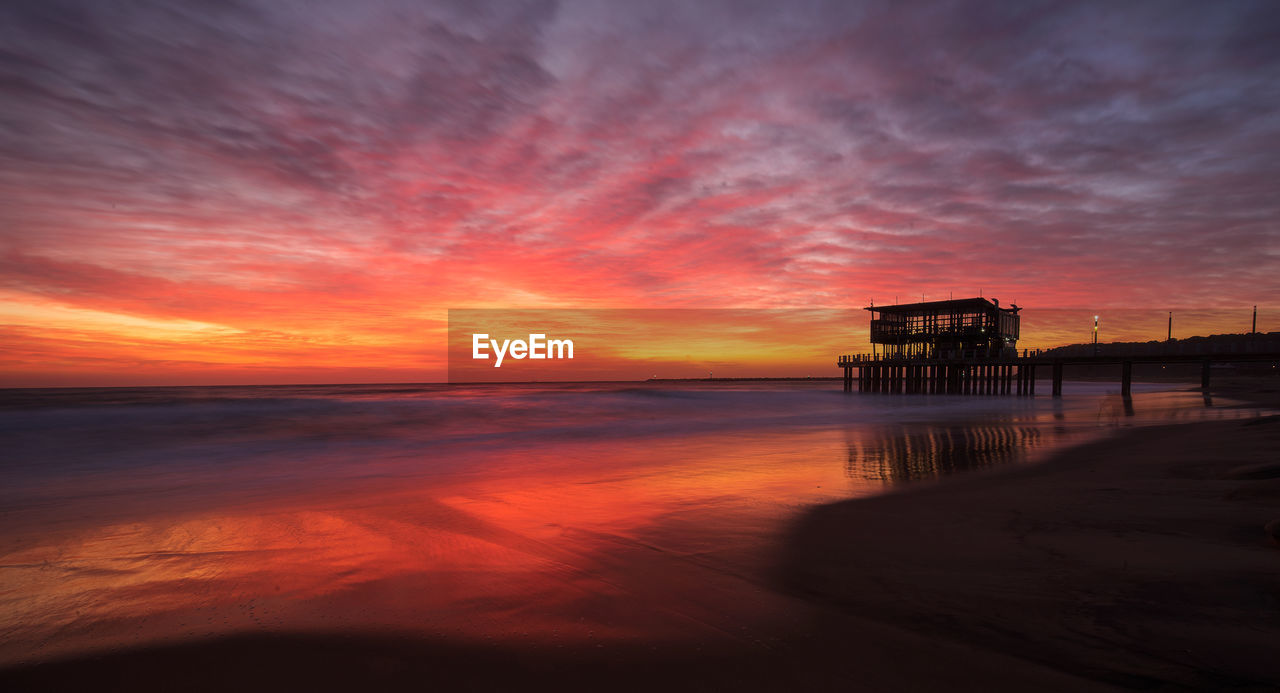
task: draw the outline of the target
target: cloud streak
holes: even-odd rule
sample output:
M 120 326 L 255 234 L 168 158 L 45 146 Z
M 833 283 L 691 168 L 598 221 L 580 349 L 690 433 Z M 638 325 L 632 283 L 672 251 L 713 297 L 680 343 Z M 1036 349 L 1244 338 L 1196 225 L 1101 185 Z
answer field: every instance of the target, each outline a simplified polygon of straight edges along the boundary
M 0 21 L 0 285 L 22 311 L 9 311 L 9 335 L 34 335 L 47 326 L 33 306 L 219 326 L 261 347 L 212 349 L 183 367 L 184 383 L 220 362 L 290 373 L 378 361 L 442 377 L 444 311 L 451 307 L 854 307 L 904 296 L 986 293 L 1046 308 L 1280 307 L 1277 151 L 1280 145 L 1280 14 L 1272 3 L 1024 3 L 1012 8 L 941 2 L 911 8 L 885 3 L 626 3 L 601 1 L 511 3 L 136 3 L 123 8 L 85 2 L 8 3 Z M 85 373 L 166 362 L 187 343 L 175 338 L 132 349 L 128 366 L 83 362 Z M 5 373 L 41 373 L 38 349 L 26 342 L 26 361 L 0 364 Z M 129 342 L 124 319 L 118 330 L 96 323 L 91 337 L 108 347 Z M 78 363 L 53 342 L 47 362 L 70 374 Z M 367 358 L 355 358 L 333 335 L 366 344 Z M 279 334 L 311 347 L 282 350 Z M 861 324 L 849 332 L 852 347 L 865 338 Z M 1206 317 L 1202 333 L 1222 327 Z

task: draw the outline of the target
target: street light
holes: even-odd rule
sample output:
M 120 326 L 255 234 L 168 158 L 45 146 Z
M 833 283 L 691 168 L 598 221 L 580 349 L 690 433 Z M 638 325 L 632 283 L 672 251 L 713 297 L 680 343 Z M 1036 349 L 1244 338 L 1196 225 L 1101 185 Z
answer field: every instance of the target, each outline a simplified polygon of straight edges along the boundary
M 1095 314 L 1094 318 L 1093 337 L 1093 355 L 1096 357 L 1098 354 L 1098 332 L 1099 316 Z

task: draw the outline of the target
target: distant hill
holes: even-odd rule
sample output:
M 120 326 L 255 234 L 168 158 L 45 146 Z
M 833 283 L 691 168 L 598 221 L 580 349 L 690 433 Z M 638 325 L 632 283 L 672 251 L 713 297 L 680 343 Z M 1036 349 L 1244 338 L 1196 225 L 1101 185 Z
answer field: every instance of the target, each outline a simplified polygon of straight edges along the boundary
M 1097 354 L 1105 356 L 1142 356 L 1173 355 L 1273 353 L 1280 352 L 1280 332 L 1212 335 L 1162 341 L 1098 343 Z M 1090 343 L 1068 345 L 1040 351 L 1040 355 L 1054 357 L 1070 357 L 1089 356 L 1094 353 L 1094 345 Z

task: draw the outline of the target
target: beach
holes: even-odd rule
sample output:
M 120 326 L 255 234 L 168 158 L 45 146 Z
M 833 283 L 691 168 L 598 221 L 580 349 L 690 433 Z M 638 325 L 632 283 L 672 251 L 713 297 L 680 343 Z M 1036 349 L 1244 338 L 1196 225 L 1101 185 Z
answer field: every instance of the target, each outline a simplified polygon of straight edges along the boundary
M 938 406 L 997 407 L 969 425 L 789 428 L 770 418 L 769 432 L 754 431 L 779 398 L 813 418 L 833 406 L 873 402 L 895 420 L 920 415 L 912 398 L 826 399 L 826 393 L 659 392 L 587 393 L 589 407 L 607 417 L 606 402 L 660 401 L 662 409 L 733 404 L 731 429 L 719 419 L 674 436 L 594 441 L 577 428 L 541 447 L 526 439 L 519 459 L 537 472 L 493 468 L 492 456 L 443 477 L 404 476 L 402 439 L 369 478 L 336 477 L 299 497 L 263 485 L 261 473 L 238 480 L 235 503 L 207 488 L 183 498 L 185 510 L 150 500 L 149 518 L 99 509 L 91 528 L 66 521 L 40 541 L 11 539 L 6 559 L 7 603 L 53 623 L 43 630 L 29 618 L 9 622 L 1 684 L 7 689 L 226 690 L 392 688 L 499 689 L 530 685 L 582 690 L 846 688 L 878 690 L 1270 689 L 1280 681 L 1271 653 L 1280 635 L 1276 584 L 1280 553 L 1262 527 L 1279 516 L 1280 480 L 1265 465 L 1280 459 L 1280 418 L 1237 407 L 1188 409 L 1183 395 L 1154 392 L 1136 399 L 1140 413 L 1167 396 L 1179 403 L 1140 427 L 1112 426 L 1111 398 L 1012 400 L 945 399 Z M 48 510 L 34 504 L 7 513 L 21 526 L 47 526 Z M 509 458 L 514 432 L 500 429 L 495 436 Z M 66 595 L 46 587 L 55 575 L 69 587 Z
M 18 0 L 0 8 L 0 691 L 322 691 L 1270 691 L 1280 689 L 1280 117 L 1280 2 L 792 2 L 557 0 L 126 2 Z
M 1095 683 L 1133 688 L 1242 689 L 1274 690 L 1280 683 L 1280 664 L 1274 656 L 1280 637 L 1280 550 L 1263 527 L 1280 516 L 1280 416 L 1261 419 L 1145 429 L 1073 449 L 1038 467 L 951 480 L 932 488 L 827 506 L 813 511 L 796 527 L 783 568 L 786 585 L 838 610 L 1014 657 Z

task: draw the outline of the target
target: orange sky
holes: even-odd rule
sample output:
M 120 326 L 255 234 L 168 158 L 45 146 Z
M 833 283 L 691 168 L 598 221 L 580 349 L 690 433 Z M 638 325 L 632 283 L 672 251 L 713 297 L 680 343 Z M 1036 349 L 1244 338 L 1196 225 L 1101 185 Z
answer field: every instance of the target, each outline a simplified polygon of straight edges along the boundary
M 1186 9 L 1059 7 L 1038 14 L 945 7 L 905 14 L 874 7 L 729 8 L 709 3 L 499 3 L 481 12 L 392 3 L 299 9 L 265 3 L 206 10 L 113 12 L 92 3 L 54 17 L 34 5 L 13 9 L 0 24 L 0 36 L 13 58 L 0 68 L 0 386 L 436 381 L 446 377 L 445 328 L 450 308 L 733 308 L 834 311 L 895 302 L 983 295 L 1025 306 L 1022 347 L 1088 341 L 1093 314 L 1103 315 L 1102 339 L 1163 339 L 1166 310 L 1175 310 L 1175 336 L 1246 331 L 1256 303 L 1261 331 L 1280 330 L 1279 180 L 1280 104 L 1267 26 L 1248 5 Z M 817 375 L 836 353 L 867 350 L 865 312 L 824 329 L 792 323 L 726 367 L 736 375 Z M 695 370 L 724 359 L 693 352 L 680 362 Z

